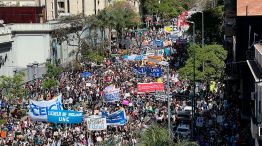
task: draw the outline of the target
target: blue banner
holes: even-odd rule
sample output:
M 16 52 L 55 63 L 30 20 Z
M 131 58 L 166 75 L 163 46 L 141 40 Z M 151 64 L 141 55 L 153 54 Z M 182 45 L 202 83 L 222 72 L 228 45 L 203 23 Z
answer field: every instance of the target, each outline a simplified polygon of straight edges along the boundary
M 105 117 L 106 117 L 107 126 L 108 125 L 125 125 L 127 121 L 125 112 L 124 110 L 121 110 L 117 111 L 111 114 L 106 113 L 108 112 L 102 111 L 102 116 Z
M 150 67 L 133 67 L 133 72 L 136 73 L 141 74 L 145 74 L 152 77 L 157 77 L 157 78 L 162 76 L 162 69 L 159 67 L 154 68 Z
M 81 73 L 80 77 L 81 75 L 81 78 L 85 78 L 90 76 L 93 75 L 89 72 L 85 71 L 86 72 Z
M 146 74 L 147 73 L 146 70 L 147 72 L 146 68 L 147 67 L 133 67 L 133 72 L 135 73 L 142 74 Z
M 157 78 L 162 76 L 162 69 L 159 67 L 153 68 L 149 67 L 148 66 L 147 71 L 148 76 L 154 77 L 158 77 Z
M 83 119 L 83 113 L 81 112 L 76 111 L 62 110 L 49 110 L 48 113 L 48 122 L 54 123 L 58 123 L 71 124 L 82 123 Z
M 104 101 L 107 102 L 113 102 L 121 100 L 120 99 L 120 93 L 118 92 L 121 92 L 117 89 L 115 90 L 114 90 L 110 92 L 105 92 L 104 95 Z
M 133 60 L 139 61 L 143 60 L 144 56 L 142 55 L 138 55 L 135 54 L 131 55 L 127 56 L 129 55 L 125 55 L 123 56 L 124 60 L 126 60 L 135 61 Z
M 36 101 L 30 100 L 29 105 L 29 116 L 32 121 L 47 121 L 47 114 L 49 110 L 63 110 L 62 102 L 62 97 L 60 94 L 59 96 L 51 100 L 47 101 Z

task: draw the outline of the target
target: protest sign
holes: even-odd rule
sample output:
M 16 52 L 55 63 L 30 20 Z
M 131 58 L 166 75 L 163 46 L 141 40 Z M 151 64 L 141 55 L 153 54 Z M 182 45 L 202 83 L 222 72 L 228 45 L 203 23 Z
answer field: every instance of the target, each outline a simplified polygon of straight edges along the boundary
M 117 111 L 111 114 L 106 113 L 108 112 L 102 111 L 102 116 L 105 117 L 106 117 L 106 124 L 109 125 L 125 125 L 126 121 L 127 123 L 126 114 L 124 110 L 121 110 Z
M 76 111 L 62 110 L 49 110 L 48 113 L 48 122 L 57 123 L 74 124 L 78 123 L 82 123 L 83 115 L 83 113 L 81 112 Z
M 47 114 L 49 110 L 63 110 L 62 103 L 61 104 L 62 96 L 63 95 L 59 95 L 59 96 L 51 100 L 47 101 L 36 101 L 30 100 L 29 103 L 29 117 L 30 117 L 32 121 L 47 121 Z
M 160 67 L 152 68 L 153 67 L 149 67 L 148 66 L 147 71 L 148 76 L 155 77 L 161 77 L 162 75 L 162 69 Z
M 91 116 L 86 119 L 87 123 L 88 130 L 92 131 L 105 130 L 107 129 L 106 118 L 103 118 L 99 116 Z
M 142 74 L 146 74 L 147 72 L 145 71 L 147 71 L 146 67 L 133 67 L 133 72 L 135 73 Z
M 115 90 L 110 92 L 105 92 L 104 95 L 104 101 L 107 102 L 113 102 L 121 100 L 120 99 L 120 90 L 118 89 Z
M 164 84 L 162 83 L 155 82 L 151 83 L 138 83 L 138 84 L 137 88 L 138 92 L 153 92 L 160 91 L 164 91 Z

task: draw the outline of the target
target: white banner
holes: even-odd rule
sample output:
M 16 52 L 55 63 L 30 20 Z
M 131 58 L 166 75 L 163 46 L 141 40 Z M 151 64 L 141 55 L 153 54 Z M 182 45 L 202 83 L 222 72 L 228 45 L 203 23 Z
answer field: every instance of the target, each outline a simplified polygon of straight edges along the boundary
M 30 100 L 29 117 L 30 117 L 32 121 L 47 121 L 47 116 L 48 110 L 63 110 L 62 104 L 61 99 L 62 101 L 62 95 L 60 95 L 55 98 L 51 100 L 47 101 L 36 101 Z
M 106 118 L 104 118 L 97 116 L 91 116 L 86 119 L 87 120 L 87 124 L 88 130 L 92 131 L 105 130 L 107 129 Z

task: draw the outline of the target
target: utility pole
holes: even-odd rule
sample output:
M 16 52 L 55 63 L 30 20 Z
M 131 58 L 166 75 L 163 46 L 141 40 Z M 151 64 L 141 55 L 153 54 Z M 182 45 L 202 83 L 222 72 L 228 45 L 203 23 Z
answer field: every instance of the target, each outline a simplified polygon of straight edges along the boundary
M 193 140 L 194 136 L 194 122 L 195 118 L 194 120 L 195 116 L 194 118 L 195 112 L 195 87 L 196 89 L 195 82 L 195 60 L 196 56 L 195 58 L 196 51 L 194 47 L 193 54 L 193 97 L 191 99 L 192 113 L 192 117 L 191 126 L 192 130 L 191 133 L 192 131 L 191 136 Z M 195 23 L 191 21 L 186 21 L 189 23 L 193 24 L 193 47 L 195 44 Z
M 169 72 L 170 68 L 168 63 L 167 65 L 167 92 L 168 106 L 168 126 L 169 134 L 170 138 L 172 135 L 171 120 L 171 116 L 170 101 L 170 91 L 169 78 L 170 70 Z
M 202 49 L 204 46 L 204 12 L 202 10 L 201 14 L 202 12 Z

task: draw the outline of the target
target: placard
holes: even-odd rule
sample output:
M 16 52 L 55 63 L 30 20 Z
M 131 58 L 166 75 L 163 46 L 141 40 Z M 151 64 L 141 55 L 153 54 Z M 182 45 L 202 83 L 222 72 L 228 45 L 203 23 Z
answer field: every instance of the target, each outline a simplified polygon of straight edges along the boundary
M 95 117 L 90 116 L 92 117 L 87 118 L 87 124 L 88 130 L 93 131 L 105 130 L 107 129 L 106 118 L 99 117 L 93 116 Z

